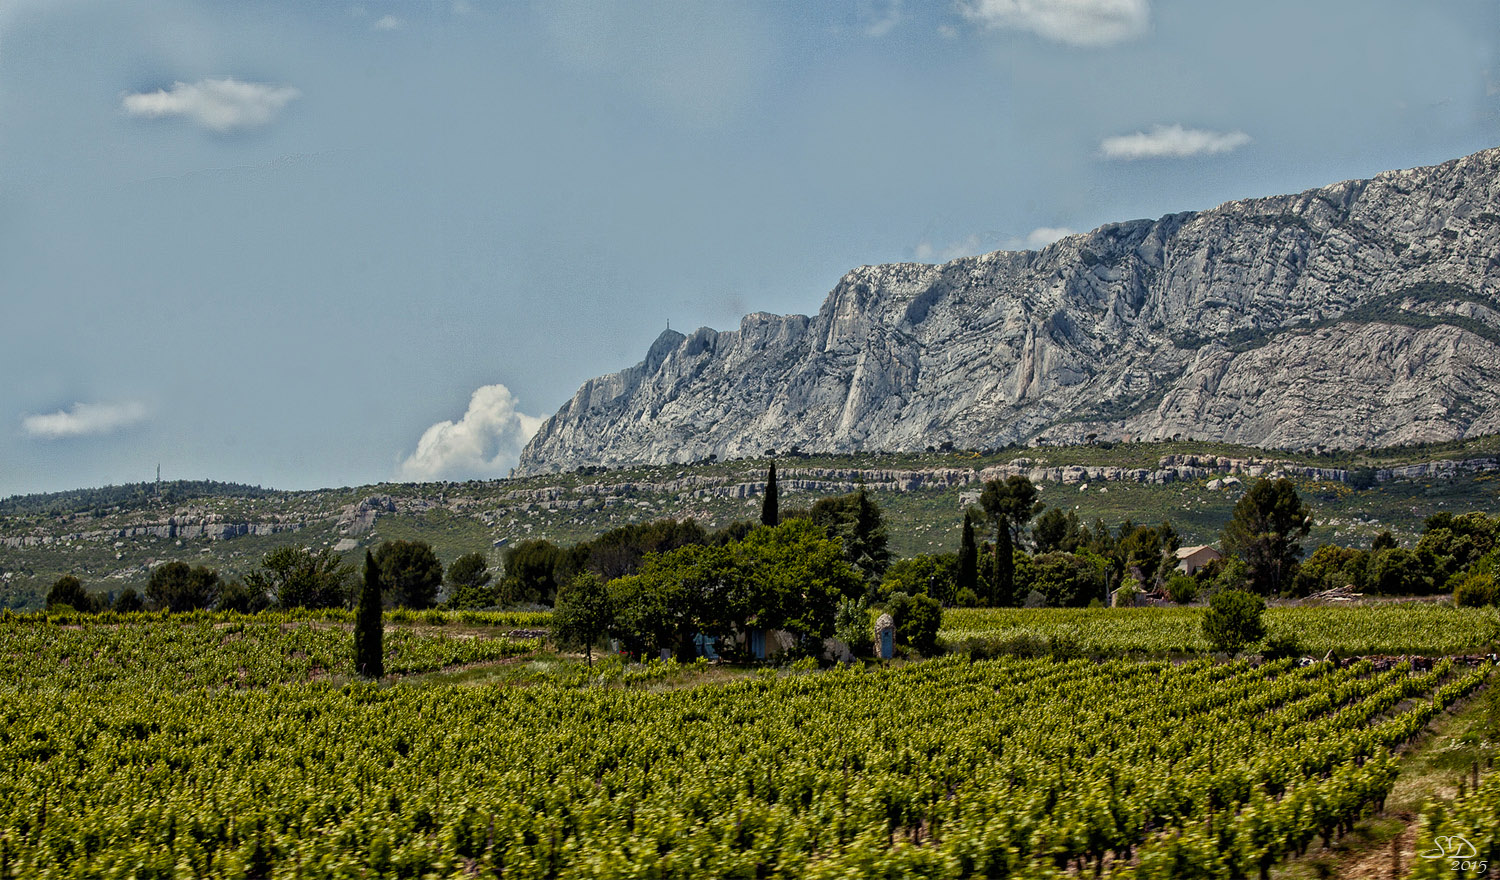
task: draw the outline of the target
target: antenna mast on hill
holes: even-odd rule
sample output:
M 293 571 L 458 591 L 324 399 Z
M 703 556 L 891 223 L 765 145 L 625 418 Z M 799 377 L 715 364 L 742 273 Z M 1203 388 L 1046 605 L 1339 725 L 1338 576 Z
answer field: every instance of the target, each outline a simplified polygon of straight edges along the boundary
M 160 464 L 158 463 L 156 467 L 155 493 L 158 498 L 160 497 L 161 474 L 160 473 Z

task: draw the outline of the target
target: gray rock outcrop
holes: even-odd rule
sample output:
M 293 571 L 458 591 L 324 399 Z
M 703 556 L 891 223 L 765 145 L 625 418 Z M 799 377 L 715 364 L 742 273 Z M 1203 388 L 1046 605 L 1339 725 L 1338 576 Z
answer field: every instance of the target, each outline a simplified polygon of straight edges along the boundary
M 918 450 L 949 441 L 961 448 L 992 448 L 1015 442 L 1187 437 L 1275 448 L 1356 447 L 1463 438 L 1500 430 L 1500 148 L 1441 164 L 1291 195 L 1232 202 L 1211 210 L 1108 225 L 1034 251 L 994 253 L 939 265 L 897 264 L 858 268 L 841 279 L 816 316 L 752 314 L 728 332 L 663 333 L 639 365 L 588 382 L 541 428 L 522 453 L 518 475 L 596 465 L 681 462 L 788 451 Z

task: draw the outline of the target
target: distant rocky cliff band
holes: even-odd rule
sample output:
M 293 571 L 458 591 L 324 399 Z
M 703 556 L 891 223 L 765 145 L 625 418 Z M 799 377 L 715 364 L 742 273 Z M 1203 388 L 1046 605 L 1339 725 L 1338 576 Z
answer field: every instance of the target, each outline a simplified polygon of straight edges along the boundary
M 591 380 L 542 427 L 520 456 L 519 474 L 628 463 L 664 463 L 758 455 L 795 446 L 806 452 L 911 451 L 949 442 L 960 448 L 992 448 L 1015 442 L 1184 437 L 1289 449 L 1346 448 L 1462 438 L 1500 430 L 1500 148 L 1456 160 L 1292 195 L 1233 202 L 1202 212 L 1108 225 L 1034 251 L 994 253 L 939 265 L 899 264 L 857 268 L 839 282 L 815 317 L 749 314 L 736 331 L 665 332 L 635 367 Z

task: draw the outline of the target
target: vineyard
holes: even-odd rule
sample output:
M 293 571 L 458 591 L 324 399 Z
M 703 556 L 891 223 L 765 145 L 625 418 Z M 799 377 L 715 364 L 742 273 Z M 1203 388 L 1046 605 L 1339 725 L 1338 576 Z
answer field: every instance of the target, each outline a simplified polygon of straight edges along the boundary
M 0 625 L 0 878 L 58 877 L 861 877 L 1262 876 L 1270 865 L 1344 831 L 1389 793 L 1397 770 L 1391 752 L 1489 674 L 1441 660 L 1428 671 L 1355 664 L 1241 663 L 952 658 L 886 668 L 764 672 L 726 684 L 662 689 L 587 686 L 447 687 L 331 683 L 318 673 L 347 674 L 348 631 L 313 622 L 245 620 L 58 626 L 29 621 Z M 388 629 L 392 666 L 415 671 L 528 649 L 527 644 Z M 1443 821 L 1474 821 L 1494 803 L 1476 801 Z
M 998 653 L 1023 653 L 1028 646 L 1045 653 L 1048 646 L 1061 643 L 1084 653 L 1108 656 L 1125 655 L 1167 656 L 1205 653 L 1210 650 L 1201 628 L 1203 609 L 1182 607 L 1119 609 L 947 609 L 940 638 L 951 648 L 987 647 Z M 1340 656 L 1385 655 L 1436 655 L 1493 652 L 1500 641 L 1500 611 L 1494 608 L 1462 608 L 1436 603 L 1392 603 L 1342 607 L 1272 607 L 1265 613 L 1268 633 L 1293 640 L 1300 653 L 1322 658 L 1329 650 Z

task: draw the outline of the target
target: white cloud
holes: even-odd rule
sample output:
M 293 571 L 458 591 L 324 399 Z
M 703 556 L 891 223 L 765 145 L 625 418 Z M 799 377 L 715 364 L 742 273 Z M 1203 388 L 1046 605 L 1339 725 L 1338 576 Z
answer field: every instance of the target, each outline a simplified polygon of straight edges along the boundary
M 959 10 L 965 19 L 988 29 L 1008 29 L 1029 31 L 1050 40 L 1077 46 L 1102 46 L 1122 42 L 1143 35 L 1149 26 L 1149 5 L 1147 0 L 968 0 L 959 4 Z
M 1024 247 L 1029 250 L 1038 250 L 1065 237 L 1076 234 L 1074 230 L 1062 227 L 1040 227 L 1030 232 L 1024 239 Z
M 1108 137 L 1101 140 L 1100 151 L 1104 158 L 1128 161 L 1155 158 L 1176 158 L 1227 153 L 1250 142 L 1250 136 L 1242 131 L 1222 132 L 1188 129 L 1176 124 L 1169 126 L 1156 126 L 1151 131 Z
M 926 240 L 920 241 L 914 248 L 914 257 L 921 262 L 931 262 L 935 257 L 937 262 L 947 262 L 961 257 L 978 255 L 989 249 L 981 236 L 976 234 L 940 247 Z
M 230 78 L 201 80 L 195 83 L 176 82 L 170 90 L 128 94 L 122 99 L 122 107 L 128 115 L 141 118 L 185 117 L 210 130 L 220 132 L 269 124 L 286 104 L 302 95 L 295 87 L 242 82 Z
M 518 412 L 515 398 L 503 384 L 482 386 L 473 393 L 467 411 L 459 421 L 443 421 L 429 427 L 420 438 L 415 452 L 404 460 L 399 467 L 400 478 L 407 480 L 465 479 L 503 477 L 517 463 L 520 451 L 545 420 Z
M 864 22 L 863 29 L 865 36 L 878 39 L 890 33 L 903 20 L 903 0 L 884 0 L 883 3 L 872 4 L 866 7 L 863 13 Z
M 388 14 L 375 21 L 373 25 L 374 29 L 385 31 L 393 31 L 401 29 L 405 23 L 401 19 L 393 15 Z
M 71 409 L 58 411 L 50 414 L 28 415 L 22 418 L 22 429 L 31 436 L 46 439 L 55 439 L 111 433 L 141 421 L 146 417 L 146 406 L 137 402 L 119 403 L 75 403 Z

